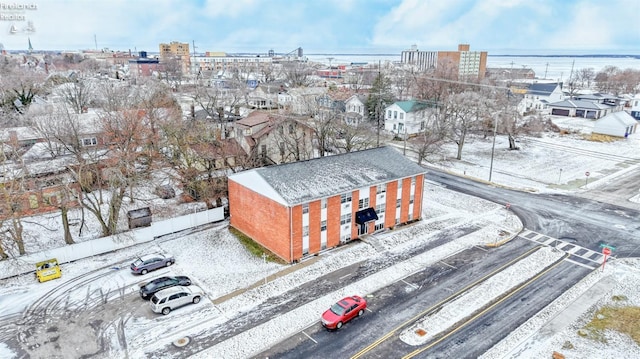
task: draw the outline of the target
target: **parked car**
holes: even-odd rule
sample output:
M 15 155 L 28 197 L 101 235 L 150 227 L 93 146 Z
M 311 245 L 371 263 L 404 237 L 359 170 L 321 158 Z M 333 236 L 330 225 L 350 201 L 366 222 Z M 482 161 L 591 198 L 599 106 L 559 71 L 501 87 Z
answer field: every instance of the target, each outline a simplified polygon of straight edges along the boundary
M 57 261 L 57 259 L 54 258 L 36 263 L 36 277 L 39 282 L 43 282 L 62 277 L 61 276 L 61 270 Z
M 175 286 L 160 291 L 154 294 L 151 298 L 150 303 L 152 311 L 156 313 L 162 313 L 163 315 L 167 315 L 173 310 L 177 308 L 191 303 L 196 304 L 201 300 L 203 293 L 199 288 L 192 286 L 188 287 L 182 286 Z
M 131 264 L 131 271 L 134 273 L 143 275 L 149 272 L 163 267 L 167 267 L 175 263 L 175 259 L 171 256 L 167 256 L 157 253 L 159 254 L 152 254 L 139 257 Z
M 347 322 L 357 316 L 361 316 L 364 312 L 367 306 L 366 300 L 360 296 L 354 295 L 355 296 L 346 297 L 334 304 L 326 311 L 322 315 L 322 319 L 321 321 L 323 326 L 328 329 L 339 329 Z
M 167 276 L 157 278 L 141 286 L 139 291 L 140 295 L 143 299 L 148 299 L 154 294 L 162 290 L 170 287 L 179 286 L 188 286 L 192 283 L 189 277 L 184 276 L 166 277 Z

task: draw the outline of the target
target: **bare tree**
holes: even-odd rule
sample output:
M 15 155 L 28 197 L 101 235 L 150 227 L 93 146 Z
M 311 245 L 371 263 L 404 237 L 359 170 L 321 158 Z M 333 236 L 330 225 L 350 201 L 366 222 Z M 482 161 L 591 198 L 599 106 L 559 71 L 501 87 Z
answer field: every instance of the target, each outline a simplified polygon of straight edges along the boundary
M 469 91 L 449 96 L 442 106 L 443 118 L 447 127 L 448 137 L 451 140 L 457 145 L 457 152 L 456 159 L 461 160 L 462 156 L 462 152 L 467 136 L 471 130 L 477 127 L 478 121 L 485 115 L 486 107 L 482 99 L 478 93 Z
M 289 83 L 290 87 L 301 87 L 309 85 L 310 81 L 309 77 L 312 73 L 311 69 L 306 63 L 293 61 L 283 63 L 282 70 L 284 77 Z
M 347 153 L 376 147 L 376 134 L 366 122 L 361 123 L 356 126 L 348 125 L 343 122 L 339 122 L 335 127 L 335 133 L 329 140 L 331 148 L 335 149 L 340 153 Z
M 277 163 L 286 163 L 307 160 L 313 158 L 312 129 L 305 123 L 294 118 L 293 117 L 276 117 L 274 136 L 274 141 L 279 152 L 279 161 L 273 161 Z
M 331 138 L 335 136 L 337 124 L 342 121 L 342 118 L 337 110 L 324 110 L 320 111 L 308 122 L 313 131 L 316 144 L 320 157 L 324 157 L 330 150 L 330 146 Z
M 594 79 L 595 79 L 595 72 L 593 68 L 581 68 L 583 69 L 579 69 L 576 73 L 576 79 L 579 83 L 581 88 L 590 88 Z
M 615 66 L 610 65 L 605 67 L 595 75 L 596 86 L 599 91 L 616 95 L 623 93 L 636 93 L 640 88 L 640 70 L 632 69 L 629 68 L 622 70 Z
M 84 112 L 89 106 L 93 99 L 94 94 L 94 90 L 91 82 L 81 78 L 76 78 L 65 84 L 61 85 L 59 92 L 64 101 L 78 114 Z

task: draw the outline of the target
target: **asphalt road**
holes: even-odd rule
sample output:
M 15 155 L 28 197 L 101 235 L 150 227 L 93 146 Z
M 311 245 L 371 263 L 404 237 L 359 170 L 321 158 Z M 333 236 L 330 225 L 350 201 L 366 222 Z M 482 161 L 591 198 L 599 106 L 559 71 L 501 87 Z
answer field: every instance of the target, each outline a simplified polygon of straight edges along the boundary
M 475 247 L 467 250 L 403 279 L 367 296 L 369 310 L 365 315 L 346 324 L 340 331 L 326 331 L 319 322 L 282 342 L 278 345 L 256 356 L 255 358 L 324 358 L 328 357 L 341 358 L 350 357 L 362 351 L 367 346 L 389 333 L 393 334 L 388 341 L 384 341 L 380 346 L 366 353 L 362 357 L 397 357 L 398 350 L 408 352 L 413 349 L 404 343 L 400 343 L 400 349 L 395 348 L 397 336 L 403 328 L 409 326 L 428 312 L 435 312 L 441 307 L 442 303 L 481 279 L 497 271 L 510 262 L 535 247 L 535 243 L 522 239 L 513 241 L 501 247 L 490 249 Z
M 473 181 L 430 169 L 427 175 L 428 180 L 439 183 L 447 188 L 486 199 L 501 204 L 510 203 L 510 210 L 514 211 L 522 221 L 525 228 L 556 238 L 570 242 L 595 251 L 600 251 L 602 244 L 614 246 L 613 257 L 635 257 L 640 256 L 640 211 L 618 205 L 596 201 L 581 197 L 575 197 L 557 194 L 545 194 L 529 193 L 512 190 Z
M 521 237 L 498 249 L 487 251 L 485 256 L 478 250 L 465 251 L 451 260 L 460 262 L 452 269 L 445 264 L 432 267 L 374 293 L 369 300 L 371 313 L 356 319 L 337 332 L 326 331 L 318 324 L 313 326 L 260 354 L 256 358 L 321 358 L 329 357 L 398 358 L 407 355 L 422 358 L 473 358 L 484 352 L 587 275 L 593 270 L 570 262 L 564 261 L 524 288 L 516 292 L 468 324 L 462 323 L 458 326 L 457 331 L 425 349 L 412 347 L 398 340 L 398 332 L 423 315 L 424 311 L 492 270 L 499 267 L 499 263 L 514 258 L 531 244 Z M 631 208 L 584 198 L 552 194 L 538 194 L 521 192 L 473 181 L 436 171 L 429 171 L 426 178 L 447 188 L 509 206 L 522 220 L 525 228 L 598 252 L 603 244 L 616 247 L 612 257 L 631 257 L 640 255 L 640 212 Z M 372 344 L 376 345 L 369 351 L 362 350 Z M 618 193 L 618 199 L 624 197 L 624 193 Z M 480 268 L 488 272 L 480 272 Z

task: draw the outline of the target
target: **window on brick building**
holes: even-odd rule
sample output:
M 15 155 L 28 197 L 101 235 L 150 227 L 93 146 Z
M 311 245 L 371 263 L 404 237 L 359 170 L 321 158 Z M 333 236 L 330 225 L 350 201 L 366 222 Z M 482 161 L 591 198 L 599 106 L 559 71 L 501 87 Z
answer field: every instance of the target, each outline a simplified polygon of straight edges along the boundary
M 327 207 L 327 199 L 321 199 L 321 207 L 322 209 L 326 209 Z
M 401 206 L 401 199 L 397 199 L 396 208 L 400 208 Z
M 359 209 L 369 208 L 369 198 L 363 198 L 359 200 Z
M 349 213 L 341 215 L 341 225 L 348 224 L 350 224 L 352 219 L 352 217 L 351 213 Z
M 304 237 L 308 237 L 309 235 L 309 226 L 303 226 L 302 231 L 302 236 Z
M 328 221 L 325 220 L 321 221 L 321 232 L 324 231 L 326 231 L 327 227 L 327 222 Z
M 386 191 L 386 183 L 384 184 L 378 185 L 376 189 L 377 190 L 377 194 L 385 193 Z
M 303 204 L 302 207 L 302 212 L 303 214 L 307 214 L 309 211 L 309 204 Z
M 345 203 L 350 202 L 352 201 L 352 197 L 351 193 L 341 194 L 341 203 Z

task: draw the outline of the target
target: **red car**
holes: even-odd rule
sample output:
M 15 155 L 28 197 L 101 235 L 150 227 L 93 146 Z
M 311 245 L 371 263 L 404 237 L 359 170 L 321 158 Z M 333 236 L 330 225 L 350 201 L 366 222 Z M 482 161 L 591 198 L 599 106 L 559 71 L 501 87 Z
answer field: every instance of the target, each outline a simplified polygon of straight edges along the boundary
M 322 325 L 328 329 L 340 329 L 343 325 L 345 323 L 357 316 L 361 316 L 364 312 L 367 306 L 366 300 L 359 296 L 353 295 L 355 296 L 345 297 L 330 307 L 331 308 L 324 312 L 322 316 Z

